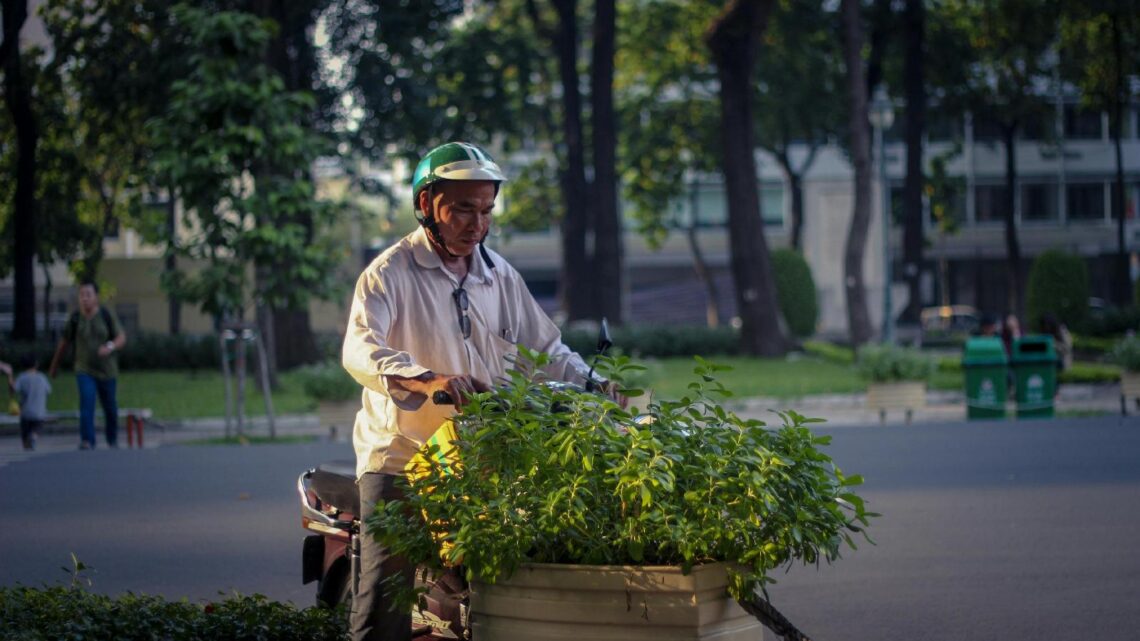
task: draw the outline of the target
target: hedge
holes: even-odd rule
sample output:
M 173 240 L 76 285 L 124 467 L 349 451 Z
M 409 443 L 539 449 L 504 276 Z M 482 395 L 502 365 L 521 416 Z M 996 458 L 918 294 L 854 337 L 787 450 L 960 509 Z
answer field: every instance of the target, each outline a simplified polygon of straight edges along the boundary
M 128 594 L 115 598 L 91 593 L 77 587 L 60 586 L 41 588 L 17 586 L 0 588 L 0 637 L 6 641 L 109 640 L 122 641 L 342 641 L 347 638 L 346 619 L 342 611 L 317 608 L 298 609 L 291 605 L 270 601 L 263 595 L 229 597 L 222 601 L 200 604 L 184 601 L 171 602 L 155 596 Z
M 1086 263 L 1081 257 L 1056 249 L 1044 251 L 1033 263 L 1029 278 L 1026 303 L 1029 330 L 1040 331 L 1042 319 L 1047 313 L 1055 314 L 1058 319 L 1072 329 L 1084 328 L 1087 319 L 1089 291 L 1089 273 Z
M 730 327 L 709 328 L 700 326 L 624 326 L 610 329 L 616 351 L 639 357 L 654 357 L 732 355 L 739 354 L 738 332 Z M 589 360 L 596 352 L 598 329 L 563 329 L 562 337 L 565 344 Z
M 786 248 L 781 248 L 772 252 L 771 258 L 779 305 L 788 327 L 793 336 L 801 338 L 812 336 L 815 332 L 819 312 L 816 288 L 809 265 L 799 252 Z

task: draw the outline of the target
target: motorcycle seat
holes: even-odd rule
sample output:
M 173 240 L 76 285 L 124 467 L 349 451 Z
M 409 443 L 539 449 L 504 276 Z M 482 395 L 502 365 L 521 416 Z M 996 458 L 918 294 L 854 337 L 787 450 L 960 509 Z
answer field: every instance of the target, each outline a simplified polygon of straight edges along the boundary
M 322 503 L 333 506 L 342 511 L 350 512 L 355 515 L 359 515 L 359 491 L 356 481 L 355 461 L 347 460 L 325 462 L 317 466 L 311 476 L 311 487 Z

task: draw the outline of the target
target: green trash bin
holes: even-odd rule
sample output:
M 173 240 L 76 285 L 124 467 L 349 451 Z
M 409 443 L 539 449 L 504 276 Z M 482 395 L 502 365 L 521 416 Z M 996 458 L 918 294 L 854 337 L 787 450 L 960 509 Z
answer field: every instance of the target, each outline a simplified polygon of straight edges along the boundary
M 1007 395 L 1007 358 L 1001 338 L 987 337 L 968 338 L 965 345 L 962 363 L 965 379 L 968 419 L 1004 419 L 1006 412 L 1005 407 Z
M 1011 362 L 1015 375 L 1015 382 L 1018 418 L 1046 418 L 1054 416 L 1054 398 L 1057 376 L 1057 358 L 1052 337 L 1047 335 L 1030 335 L 1014 340 L 1012 348 Z

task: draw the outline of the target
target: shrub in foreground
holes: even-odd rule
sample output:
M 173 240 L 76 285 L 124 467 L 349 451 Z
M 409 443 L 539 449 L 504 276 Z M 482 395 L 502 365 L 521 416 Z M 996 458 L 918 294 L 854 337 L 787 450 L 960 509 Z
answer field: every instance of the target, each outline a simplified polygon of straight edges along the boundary
M 346 636 L 344 617 L 331 610 L 314 607 L 300 610 L 291 605 L 270 601 L 263 595 L 235 596 L 209 604 L 194 604 L 184 600 L 173 602 L 154 596 L 128 594 L 115 598 L 92 593 L 75 587 L 60 586 L 40 588 L 18 586 L 0 588 L 0 638 L 9 641 L 107 640 L 126 641 L 342 641 Z

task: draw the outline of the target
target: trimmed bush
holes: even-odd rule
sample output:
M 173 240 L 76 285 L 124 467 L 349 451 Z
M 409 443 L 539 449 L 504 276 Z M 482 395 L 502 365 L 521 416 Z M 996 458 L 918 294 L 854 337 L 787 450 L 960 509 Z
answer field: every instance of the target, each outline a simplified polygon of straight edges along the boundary
M 297 377 L 306 395 L 318 401 L 343 401 L 360 397 L 362 388 L 337 361 L 328 361 L 324 363 L 306 366 L 297 369 Z
M 1058 379 L 1060 383 L 1105 384 L 1119 382 L 1121 375 L 1120 367 L 1108 364 L 1086 363 L 1074 363 L 1071 367 L 1059 373 Z
M 928 381 L 933 373 L 935 366 L 934 360 L 919 350 L 888 344 L 866 345 L 858 350 L 856 358 L 856 369 L 865 380 L 875 383 L 882 383 L 906 381 Z
M 831 362 L 843 365 L 850 365 L 854 363 L 855 359 L 855 355 L 854 350 L 823 341 L 804 341 L 802 346 L 805 352 Z
M 0 587 L 0 637 L 8 641 L 55 641 L 61 639 L 77 639 L 132 641 L 221 641 L 341 641 L 346 638 L 345 617 L 336 611 L 314 607 L 300 610 L 290 605 L 270 601 L 263 595 L 239 596 L 203 605 L 185 601 L 171 602 L 155 596 L 128 594 L 115 598 L 94 594 L 78 588 L 57 586 L 48 588 Z
M 772 252 L 771 258 L 780 309 L 791 333 L 796 337 L 803 338 L 812 336 L 815 332 L 819 312 L 816 288 L 809 265 L 799 252 L 786 248 L 781 248 Z
M 1118 341 L 1113 347 L 1109 356 L 1110 361 L 1131 372 L 1140 372 L 1140 337 L 1135 336 L 1131 336 Z
M 1130 306 L 1122 308 L 1111 307 L 1088 319 L 1083 327 L 1084 332 L 1095 337 L 1117 337 L 1130 331 L 1140 330 L 1140 306 Z
M 1087 319 L 1089 291 L 1089 273 L 1085 261 L 1078 256 L 1052 248 L 1041 254 L 1034 262 L 1029 276 L 1027 304 L 1028 327 L 1034 330 L 1040 329 L 1042 318 L 1048 313 L 1052 313 L 1070 328 L 1084 328 Z
M 611 329 L 611 333 L 616 350 L 621 353 L 644 357 L 654 357 L 732 355 L 739 353 L 738 332 L 730 327 L 711 328 L 699 326 L 624 326 Z M 596 329 L 565 329 L 562 335 L 564 343 L 590 361 L 596 350 L 598 333 Z

